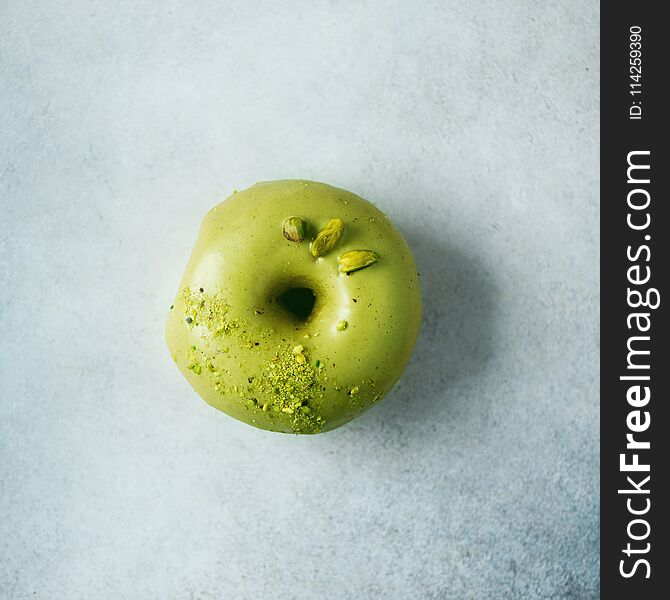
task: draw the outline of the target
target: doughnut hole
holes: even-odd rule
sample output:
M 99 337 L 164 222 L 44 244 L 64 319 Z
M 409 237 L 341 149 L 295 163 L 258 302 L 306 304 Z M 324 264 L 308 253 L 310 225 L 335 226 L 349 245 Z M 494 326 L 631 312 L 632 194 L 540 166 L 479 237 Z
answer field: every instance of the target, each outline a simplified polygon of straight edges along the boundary
M 316 300 L 316 294 L 311 288 L 303 287 L 293 287 L 288 289 L 284 292 L 277 296 L 277 302 L 282 308 L 299 321 L 304 322 L 308 320 L 313 310 Z
M 300 275 L 293 275 L 276 282 L 269 288 L 266 298 L 269 305 L 274 308 L 276 318 L 292 329 L 297 326 L 301 327 L 313 324 L 322 313 L 328 294 L 321 283 L 313 278 Z

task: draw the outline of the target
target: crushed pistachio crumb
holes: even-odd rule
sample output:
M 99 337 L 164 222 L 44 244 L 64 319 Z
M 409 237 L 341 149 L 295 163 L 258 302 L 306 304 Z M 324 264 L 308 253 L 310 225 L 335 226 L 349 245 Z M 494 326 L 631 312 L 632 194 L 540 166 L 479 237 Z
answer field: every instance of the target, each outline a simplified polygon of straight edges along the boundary
M 337 324 L 336 328 L 338 331 L 342 331 L 346 330 L 348 326 L 348 322 L 346 320 L 342 320 Z
M 200 291 L 193 291 L 187 287 L 182 290 L 181 298 L 184 304 L 184 310 L 187 316 L 185 321 L 190 324 L 194 323 L 204 327 L 208 330 L 211 335 L 218 336 L 229 333 L 237 327 L 237 323 L 228 319 L 227 314 L 231 307 L 225 302 L 219 293 L 211 294 L 206 294 Z
M 245 372 L 243 380 L 231 381 L 231 372 L 222 365 L 233 368 L 227 354 L 231 349 L 267 347 L 274 332 L 231 317 L 229 306 L 220 292 L 204 292 L 196 288 L 183 288 L 177 306 L 184 311 L 184 317 L 191 328 L 198 326 L 201 339 L 228 337 L 230 344 L 223 347 L 218 341 L 189 346 L 188 368 L 198 375 L 207 376 L 213 389 L 218 393 L 227 396 L 231 393 L 239 399 L 240 406 L 256 414 L 264 414 L 264 419 L 281 419 L 294 433 L 317 433 L 322 430 L 326 422 L 320 414 L 320 403 L 328 376 L 323 359 L 311 364 L 308 350 L 301 344 L 286 342 L 276 347 L 275 354 L 264 362 L 264 366 L 254 373 Z M 304 340 L 317 336 L 318 331 L 305 335 Z M 234 351 L 235 364 L 243 358 Z M 205 353 L 211 348 L 214 352 L 211 357 Z
M 271 396 L 272 400 L 271 409 L 276 412 L 290 415 L 291 428 L 298 433 L 318 433 L 325 424 L 324 419 L 316 414 L 310 404 L 318 397 L 320 372 L 310 365 L 303 346 L 299 345 L 294 347 L 289 346 L 279 347 L 274 357 L 267 361 L 259 386 L 261 391 Z

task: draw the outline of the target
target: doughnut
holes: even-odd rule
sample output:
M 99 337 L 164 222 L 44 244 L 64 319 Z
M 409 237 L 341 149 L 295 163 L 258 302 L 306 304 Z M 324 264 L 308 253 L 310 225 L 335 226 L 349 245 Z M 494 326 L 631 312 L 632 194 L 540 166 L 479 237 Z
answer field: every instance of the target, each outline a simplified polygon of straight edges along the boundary
M 408 245 L 388 217 L 371 203 L 350 192 L 322 183 L 303 180 L 279 180 L 259 183 L 224 200 L 206 215 L 167 320 L 166 337 L 171 357 L 188 382 L 208 404 L 245 423 L 266 430 L 285 433 L 314 434 L 335 429 L 358 416 L 382 400 L 400 378 L 409 359 L 419 331 L 422 310 L 420 286 L 416 265 Z

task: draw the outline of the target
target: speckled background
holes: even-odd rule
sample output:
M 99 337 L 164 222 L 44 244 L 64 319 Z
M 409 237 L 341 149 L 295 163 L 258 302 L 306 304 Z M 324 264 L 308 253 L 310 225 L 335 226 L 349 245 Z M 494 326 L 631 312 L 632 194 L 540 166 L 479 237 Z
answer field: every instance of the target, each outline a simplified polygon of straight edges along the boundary
M 218 599 L 590 599 L 598 596 L 598 417 L 598 3 L 593 1 L 353 2 L 322 1 L 184 2 L 2 0 L 0 12 L 0 599 Z M 404 378 L 387 400 L 355 422 L 327 435 L 303 438 L 261 432 L 234 421 L 201 402 L 172 364 L 163 340 L 164 320 L 205 211 L 232 192 L 264 179 L 306 177 L 346 187 L 376 202 L 406 235 L 421 268 L 426 314 L 418 346 Z

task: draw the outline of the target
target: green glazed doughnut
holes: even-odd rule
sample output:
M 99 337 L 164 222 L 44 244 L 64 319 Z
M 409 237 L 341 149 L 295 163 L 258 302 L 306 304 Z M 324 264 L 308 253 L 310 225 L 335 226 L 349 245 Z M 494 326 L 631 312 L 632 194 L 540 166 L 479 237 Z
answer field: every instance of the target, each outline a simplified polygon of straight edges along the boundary
M 407 244 L 386 215 L 358 195 L 326 184 L 302 180 L 284 180 L 259 183 L 226 199 L 207 214 L 174 302 L 170 308 L 166 330 L 167 343 L 174 362 L 198 394 L 210 405 L 248 424 L 271 431 L 310 434 L 331 430 L 349 421 L 380 401 L 400 378 L 413 349 L 421 321 L 421 295 L 416 265 Z

